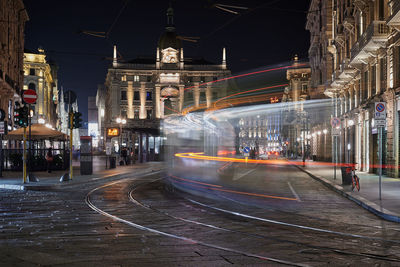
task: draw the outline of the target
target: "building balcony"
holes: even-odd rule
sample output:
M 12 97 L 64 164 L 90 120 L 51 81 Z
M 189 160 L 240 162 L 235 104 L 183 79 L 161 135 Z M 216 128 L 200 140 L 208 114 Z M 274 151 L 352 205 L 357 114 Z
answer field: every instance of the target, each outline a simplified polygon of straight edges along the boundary
M 397 28 L 395 29 L 400 30 L 400 2 L 398 1 L 391 1 L 391 4 L 392 14 L 387 21 L 387 24 L 391 26 Z
M 347 82 L 351 81 L 355 76 L 357 73 L 357 69 L 354 68 L 350 66 L 350 59 L 346 57 L 340 65 L 340 71 L 339 78 L 344 81 Z
M 343 26 L 349 31 L 354 33 L 355 21 L 353 14 L 353 8 L 351 7 L 347 7 L 344 12 L 343 21 Z
M 367 64 L 367 59 L 379 49 L 384 47 L 388 38 L 389 32 L 389 27 L 387 26 L 385 21 L 373 21 L 368 27 L 361 37 L 360 36 L 358 42 L 354 44 L 351 50 L 351 55 L 350 64 L 354 65 L 361 64 Z

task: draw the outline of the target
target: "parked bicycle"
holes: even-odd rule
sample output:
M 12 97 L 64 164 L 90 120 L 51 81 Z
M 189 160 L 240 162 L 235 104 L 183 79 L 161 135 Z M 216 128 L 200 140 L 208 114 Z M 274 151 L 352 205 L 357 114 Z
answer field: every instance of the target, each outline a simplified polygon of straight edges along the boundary
M 352 191 L 353 191 L 355 187 L 356 187 L 359 192 L 360 190 L 360 184 L 359 177 L 355 174 L 355 170 L 356 170 L 354 166 L 352 168 L 351 178 L 352 176 Z

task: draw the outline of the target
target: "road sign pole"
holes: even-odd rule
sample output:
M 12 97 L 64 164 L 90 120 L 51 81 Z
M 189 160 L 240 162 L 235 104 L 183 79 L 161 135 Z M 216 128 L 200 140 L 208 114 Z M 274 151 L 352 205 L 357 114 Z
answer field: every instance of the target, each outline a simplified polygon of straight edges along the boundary
M 382 137 L 383 127 L 379 127 L 379 198 L 381 201 L 381 186 L 382 168 Z
M 0 177 L 2 177 L 3 165 L 3 152 L 2 148 L 3 146 L 3 142 L 2 140 L 3 134 L 0 134 Z M 4 121 L 0 121 L 0 123 L 3 123 L 4 125 Z
M 24 128 L 23 139 L 23 183 L 26 183 L 27 181 L 27 170 L 26 157 L 27 159 L 26 154 L 26 128 L 24 125 L 23 130 Z
M 29 139 L 28 156 L 28 170 L 29 176 L 32 169 L 32 163 L 31 165 L 32 158 L 32 154 L 31 156 L 32 151 L 31 138 L 31 124 L 32 120 L 31 115 L 31 104 L 29 104 L 28 107 L 28 122 L 29 132 L 29 136 L 28 141 Z
M 334 180 L 336 179 L 336 175 L 337 159 L 337 136 L 334 136 Z
M 70 160 L 69 158 L 70 162 L 70 178 L 72 181 L 73 176 L 73 172 L 72 159 L 73 139 L 73 118 L 70 114 L 69 118 L 70 120 Z

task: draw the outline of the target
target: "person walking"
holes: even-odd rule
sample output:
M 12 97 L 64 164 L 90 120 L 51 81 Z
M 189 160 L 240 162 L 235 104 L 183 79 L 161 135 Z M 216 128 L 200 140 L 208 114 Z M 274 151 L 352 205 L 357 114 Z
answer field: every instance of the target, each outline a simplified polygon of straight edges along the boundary
M 47 169 L 48 173 L 51 173 L 53 159 L 52 148 L 49 148 L 45 158 L 47 163 Z
M 128 164 L 127 160 L 128 152 L 126 147 L 123 147 L 121 151 L 121 155 L 123 159 L 125 165 L 128 165 L 127 162 Z

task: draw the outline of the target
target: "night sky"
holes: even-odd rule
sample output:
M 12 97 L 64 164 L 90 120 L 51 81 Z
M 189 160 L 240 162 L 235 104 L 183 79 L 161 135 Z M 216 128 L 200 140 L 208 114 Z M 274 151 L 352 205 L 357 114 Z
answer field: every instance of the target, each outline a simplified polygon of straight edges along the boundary
M 166 24 L 166 11 L 170 1 L 150 0 L 145 1 L 125 0 L 24 0 L 30 19 L 27 23 L 25 31 L 26 40 L 25 47 L 36 52 L 38 47 L 44 48 L 47 56 L 58 64 L 59 89 L 73 90 L 78 94 L 79 108 L 87 121 L 87 96 L 95 96 L 98 84 L 104 83 L 108 65 L 112 62 L 113 43 L 117 45 L 119 51 L 124 60 L 135 58 L 139 56 L 155 56 L 158 39 L 163 32 Z M 309 33 L 305 30 L 306 14 L 310 0 L 256 0 L 252 1 L 224 0 L 217 1 L 199 0 L 177 0 L 172 2 L 175 13 L 174 20 L 177 31 L 180 36 L 201 37 L 198 43 L 184 42 L 184 57 L 201 57 L 217 63 L 221 61 L 223 47 L 227 47 L 227 63 L 233 74 L 249 71 L 262 67 L 287 62 L 297 53 L 301 59 L 306 59 L 309 45 Z M 248 7 L 248 10 L 239 10 L 240 16 L 212 7 L 216 3 Z M 110 32 L 107 38 L 101 38 L 81 33 L 84 31 Z

